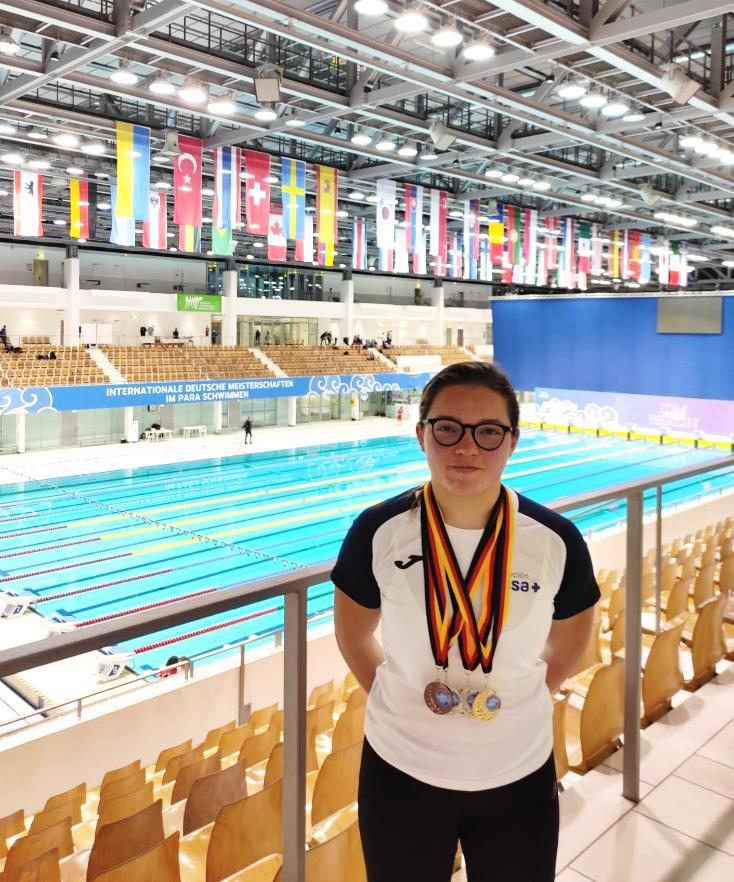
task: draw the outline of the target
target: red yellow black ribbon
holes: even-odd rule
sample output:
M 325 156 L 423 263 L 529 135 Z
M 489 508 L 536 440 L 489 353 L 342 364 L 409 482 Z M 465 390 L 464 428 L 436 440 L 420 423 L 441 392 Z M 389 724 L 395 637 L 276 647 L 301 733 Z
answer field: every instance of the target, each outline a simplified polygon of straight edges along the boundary
M 423 487 L 421 516 L 426 612 L 431 645 L 436 665 L 447 669 L 449 648 L 458 640 L 463 665 L 467 671 L 475 670 L 480 664 L 485 674 L 491 672 L 498 641 L 509 612 L 512 552 L 514 537 L 514 514 L 509 491 L 503 486 L 496 506 L 490 516 L 464 580 L 430 483 Z

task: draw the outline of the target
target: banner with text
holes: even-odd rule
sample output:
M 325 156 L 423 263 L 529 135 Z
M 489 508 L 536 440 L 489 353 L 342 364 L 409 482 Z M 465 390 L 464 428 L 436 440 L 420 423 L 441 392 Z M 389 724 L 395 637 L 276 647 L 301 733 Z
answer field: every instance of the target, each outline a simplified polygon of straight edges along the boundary
M 177 310 L 180 311 L 206 313 L 221 313 L 221 295 L 207 294 L 195 294 L 177 293 Z

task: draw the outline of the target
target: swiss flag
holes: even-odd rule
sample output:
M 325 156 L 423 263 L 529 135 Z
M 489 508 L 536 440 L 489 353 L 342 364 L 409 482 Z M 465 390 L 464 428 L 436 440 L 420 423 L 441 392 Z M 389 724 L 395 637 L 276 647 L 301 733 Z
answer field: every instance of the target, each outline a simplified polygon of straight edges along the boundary
M 285 261 L 287 257 L 287 245 L 286 241 L 282 214 L 276 214 L 270 213 L 268 227 L 268 245 L 267 254 L 268 260 Z
M 270 183 L 265 180 L 270 177 L 270 156 L 264 153 L 248 150 L 244 150 L 245 169 L 246 229 L 248 233 L 264 236 L 269 235 L 270 195 Z

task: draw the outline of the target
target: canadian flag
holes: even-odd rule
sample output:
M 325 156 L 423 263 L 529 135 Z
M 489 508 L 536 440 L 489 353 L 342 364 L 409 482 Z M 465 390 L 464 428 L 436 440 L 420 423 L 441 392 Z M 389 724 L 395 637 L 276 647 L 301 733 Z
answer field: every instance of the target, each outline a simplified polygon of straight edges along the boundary
M 154 249 L 167 249 L 167 195 L 158 191 L 149 191 L 149 205 L 148 220 L 143 222 L 143 247 Z
M 43 177 L 37 173 L 15 170 L 14 175 L 14 235 L 19 236 L 28 236 L 39 237 L 44 235 L 42 217 Z
M 285 261 L 287 257 L 287 245 L 286 241 L 282 214 L 276 214 L 270 213 L 268 227 L 268 243 L 267 256 L 269 260 Z
M 264 236 L 269 235 L 270 199 L 270 184 L 266 179 L 270 177 L 270 155 L 256 151 L 244 150 L 246 183 L 245 191 L 246 207 L 246 228 L 248 233 Z

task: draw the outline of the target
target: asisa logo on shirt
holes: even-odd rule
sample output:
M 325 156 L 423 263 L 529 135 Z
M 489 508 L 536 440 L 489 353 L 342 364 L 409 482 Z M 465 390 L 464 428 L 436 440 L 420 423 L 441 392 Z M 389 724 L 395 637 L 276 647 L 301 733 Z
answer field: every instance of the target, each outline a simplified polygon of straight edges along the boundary
M 518 592 L 529 593 L 529 592 L 538 593 L 541 589 L 541 587 L 537 580 L 534 579 L 526 573 L 522 572 L 511 574 L 511 589 Z

